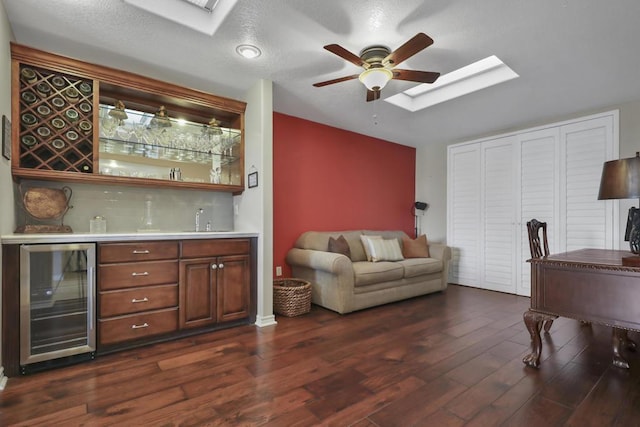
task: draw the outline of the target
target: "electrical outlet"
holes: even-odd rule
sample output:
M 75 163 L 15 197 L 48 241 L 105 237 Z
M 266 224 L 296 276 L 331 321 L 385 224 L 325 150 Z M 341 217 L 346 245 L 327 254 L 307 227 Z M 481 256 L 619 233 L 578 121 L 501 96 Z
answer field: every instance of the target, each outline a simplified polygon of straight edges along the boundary
M 276 266 L 276 276 L 278 277 L 282 276 L 282 267 L 280 266 Z

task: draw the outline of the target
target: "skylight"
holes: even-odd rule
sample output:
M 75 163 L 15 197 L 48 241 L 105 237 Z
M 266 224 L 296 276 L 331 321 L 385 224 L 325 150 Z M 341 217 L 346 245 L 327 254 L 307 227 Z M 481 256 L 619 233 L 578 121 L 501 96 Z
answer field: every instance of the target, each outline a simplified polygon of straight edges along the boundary
M 218 0 L 183 0 L 185 1 L 196 6 L 206 10 L 211 13 L 216 6 L 218 2 Z
M 215 33 L 226 17 L 236 4 L 238 0 L 158 0 L 151 1 L 144 0 L 123 0 L 127 3 L 146 11 L 211 36 Z
M 398 94 L 384 99 L 386 101 L 400 107 L 413 112 L 498 84 L 519 77 L 516 73 L 497 57 L 493 55 L 447 74 L 443 75 L 433 84 L 421 84 Z

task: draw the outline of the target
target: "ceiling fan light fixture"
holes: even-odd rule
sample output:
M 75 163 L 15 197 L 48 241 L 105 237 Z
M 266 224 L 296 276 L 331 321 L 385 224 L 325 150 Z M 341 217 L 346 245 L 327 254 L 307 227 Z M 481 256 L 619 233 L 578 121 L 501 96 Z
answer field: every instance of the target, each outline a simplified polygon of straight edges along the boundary
M 261 50 L 257 47 L 253 45 L 247 44 L 241 44 L 236 47 L 236 52 L 243 57 L 249 59 L 254 59 L 260 56 L 261 54 Z
M 381 67 L 376 68 L 370 68 L 362 72 L 359 76 L 359 80 L 366 86 L 368 90 L 379 90 L 383 89 L 390 79 L 391 80 L 393 77 L 393 73 L 389 69 Z

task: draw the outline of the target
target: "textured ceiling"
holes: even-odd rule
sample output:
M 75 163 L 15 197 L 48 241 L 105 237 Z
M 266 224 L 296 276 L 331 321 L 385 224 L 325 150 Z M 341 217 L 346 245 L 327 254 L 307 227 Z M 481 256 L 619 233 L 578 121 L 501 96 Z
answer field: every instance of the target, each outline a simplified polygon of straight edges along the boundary
M 121 0 L 3 0 L 17 43 L 150 76 L 240 100 L 259 78 L 274 81 L 274 111 L 412 146 L 440 142 L 453 142 L 554 120 L 559 117 L 595 111 L 626 102 L 640 100 L 640 55 L 636 44 L 640 37 L 640 1 L 636 0 L 426 0 L 239 0 L 213 37 L 137 9 Z M 401 68 L 448 72 L 495 54 L 519 74 L 520 78 L 420 111 L 411 113 L 383 101 L 365 103 L 365 88 L 356 80 L 319 88 L 312 87 L 312 83 L 357 73 L 360 69 L 321 48 L 334 42 L 357 54 L 363 47 L 380 43 L 394 49 L 419 32 L 427 33 L 436 43 L 403 63 Z M 259 45 L 263 55 L 252 62 L 236 55 L 235 46 L 244 42 Z M 383 98 L 412 87 L 414 83 L 393 81 L 382 91 Z

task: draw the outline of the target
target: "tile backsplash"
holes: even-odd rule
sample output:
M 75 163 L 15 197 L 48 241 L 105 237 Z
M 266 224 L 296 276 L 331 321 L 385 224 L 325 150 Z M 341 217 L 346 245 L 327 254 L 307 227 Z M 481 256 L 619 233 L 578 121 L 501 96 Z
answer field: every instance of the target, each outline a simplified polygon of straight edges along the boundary
M 175 232 L 194 231 L 196 210 L 201 208 L 205 211 L 200 215 L 200 230 L 204 230 L 209 221 L 213 231 L 233 231 L 233 197 L 231 193 L 221 192 L 162 188 L 163 183 L 158 181 L 158 187 L 146 187 L 142 188 L 132 187 L 38 181 L 22 181 L 22 188 L 35 187 L 61 188 L 66 185 L 72 189 L 71 207 L 64 218 L 64 224 L 70 226 L 74 232 L 89 232 L 90 219 L 98 215 L 107 219 L 107 233 L 132 233 L 143 229 L 147 201 L 151 202 L 151 224 L 150 228 L 154 231 L 167 232 Z M 22 207 L 22 197 L 17 184 L 14 188 L 17 225 L 42 223 L 29 218 Z

